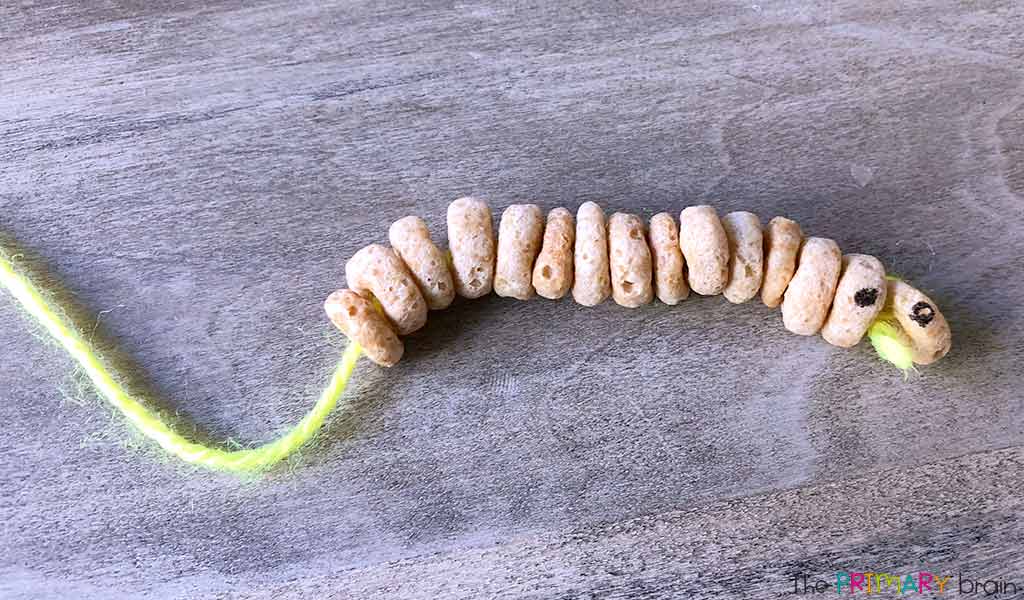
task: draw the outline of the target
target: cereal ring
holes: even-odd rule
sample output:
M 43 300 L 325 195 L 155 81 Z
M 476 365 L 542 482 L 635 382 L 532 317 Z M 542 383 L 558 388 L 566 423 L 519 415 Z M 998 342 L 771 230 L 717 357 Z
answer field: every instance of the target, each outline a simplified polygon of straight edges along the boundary
M 392 249 L 378 244 L 371 244 L 358 251 L 345 265 L 346 278 L 349 288 L 365 296 L 371 294 L 379 301 L 385 314 L 399 334 L 404 335 L 420 329 L 426 323 L 427 307 L 424 298 L 404 263 Z
M 609 218 L 608 227 L 610 270 L 613 299 L 620 306 L 634 308 L 651 302 L 654 294 L 652 283 L 652 263 L 650 251 L 645 236 L 643 221 L 636 215 L 621 213 L 615 213 Z
M 689 289 L 684 273 L 685 263 L 679 244 L 678 228 L 673 217 L 667 211 L 655 215 L 651 218 L 648 235 L 652 257 L 655 293 L 660 301 L 668 305 L 674 305 L 688 297 Z
M 393 249 L 406 265 L 424 297 L 429 309 L 436 310 L 444 309 L 452 303 L 455 293 L 454 283 L 448 267 L 446 258 L 442 252 L 433 242 L 425 222 L 417 216 L 407 216 L 393 223 L 389 229 L 389 240 Z
M 688 267 L 688 282 L 691 289 L 698 294 L 707 295 L 715 295 L 721 293 L 727 284 L 729 275 L 728 269 L 729 249 L 727 236 L 714 208 L 706 205 L 686 207 L 680 214 L 679 225 L 680 248 Z
M 603 211 L 595 202 L 585 202 L 577 211 L 576 237 L 574 251 L 574 263 L 575 277 L 572 293 L 576 302 L 585 306 L 595 306 L 604 301 L 611 293 L 607 230 Z
M 912 286 L 902 281 L 890 280 L 888 284 L 888 298 L 887 309 L 891 312 L 912 342 L 912 357 L 914 363 L 925 365 L 934 362 L 947 354 L 951 348 L 951 332 L 947 321 L 934 302 L 927 296 Z
M 511 205 L 503 212 L 499 227 L 497 261 L 493 287 L 496 294 L 503 297 L 513 297 L 524 301 L 533 297 L 532 271 L 534 262 L 540 250 L 543 232 L 543 213 L 537 205 Z
M 743 303 L 756 296 L 762 282 L 763 270 L 763 237 L 760 219 L 753 213 L 740 211 L 727 214 L 721 220 L 728 238 L 730 250 L 729 269 L 729 281 L 722 293 L 728 301 L 734 303 Z
M 346 335 L 360 345 L 368 358 L 379 365 L 387 367 L 393 366 L 401 359 L 404 349 L 403 345 L 383 315 L 377 311 L 369 300 L 349 289 L 341 289 L 332 293 L 324 302 L 324 309 L 332 323 Z
M 790 331 L 799 335 L 812 335 L 818 332 L 826 319 L 836 288 L 841 268 L 841 253 L 837 244 L 831 239 L 811 237 L 807 239 L 801 248 L 796 271 L 786 290 L 782 304 L 783 325 Z
M 447 221 L 449 245 L 452 258 L 452 274 L 458 295 L 470 299 L 482 297 L 492 290 L 495 262 L 495 243 L 491 211 L 486 203 L 481 200 L 469 197 L 464 197 L 451 202 L 447 211 Z
M 761 294 L 762 301 L 767 307 L 776 308 L 782 301 L 783 295 L 796 269 L 797 258 L 803 238 L 802 232 L 798 223 L 783 217 L 775 217 L 770 222 L 764 232 L 764 273 Z
M 884 267 L 876 257 L 860 254 L 849 254 L 842 258 L 843 266 L 829 314 L 821 332 L 822 337 L 828 342 L 836 346 L 846 348 L 854 346 L 859 343 L 885 304 L 887 291 Z
M 538 295 L 550 299 L 561 299 L 571 288 L 574 280 L 573 249 L 575 238 L 575 226 L 572 214 L 564 208 L 556 208 L 548 213 L 541 252 L 534 266 L 532 283 Z

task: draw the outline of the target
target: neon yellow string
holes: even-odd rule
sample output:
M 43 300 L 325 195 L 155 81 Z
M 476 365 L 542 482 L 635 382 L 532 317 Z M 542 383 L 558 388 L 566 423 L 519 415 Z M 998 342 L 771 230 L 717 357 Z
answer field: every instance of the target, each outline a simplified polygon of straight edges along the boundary
M 25 311 L 44 327 L 47 331 L 81 367 L 101 395 L 144 435 L 154 441 L 167 452 L 189 463 L 220 471 L 235 472 L 252 472 L 266 469 L 288 456 L 311 439 L 322 426 L 327 415 L 335 406 L 346 388 L 362 350 L 356 342 L 350 341 L 326 388 L 322 392 L 312 409 L 292 428 L 277 439 L 255 448 L 229 451 L 210 447 L 188 440 L 172 430 L 168 425 L 125 391 L 91 346 L 75 331 L 47 301 L 27 277 L 18 272 L 7 256 L 0 252 L 0 283 L 20 304 Z
M 880 358 L 892 364 L 906 373 L 913 368 L 912 349 L 907 337 L 898 324 L 880 314 L 870 327 L 867 334 L 872 345 Z
M 8 257 L 0 251 L 0 283 L 20 304 L 65 350 L 80 366 L 101 395 L 143 434 L 169 453 L 188 463 L 226 472 L 253 472 L 267 469 L 296 451 L 314 436 L 345 390 L 363 349 L 351 339 L 329 382 L 310 411 L 297 424 L 278 439 L 252 449 L 230 450 L 209 447 L 186 439 L 171 429 L 163 420 L 126 392 L 90 345 L 78 334 L 50 304 L 26 276 L 18 272 Z M 882 313 L 868 330 L 868 336 L 879 357 L 905 372 L 913 368 L 912 351 L 909 341 L 891 315 Z
M 876 318 L 868 329 L 867 335 L 878 356 L 904 372 L 905 377 L 914 367 L 912 345 L 909 338 L 890 311 L 888 305 Z M 903 281 L 900 277 L 888 273 L 885 278 L 890 281 Z

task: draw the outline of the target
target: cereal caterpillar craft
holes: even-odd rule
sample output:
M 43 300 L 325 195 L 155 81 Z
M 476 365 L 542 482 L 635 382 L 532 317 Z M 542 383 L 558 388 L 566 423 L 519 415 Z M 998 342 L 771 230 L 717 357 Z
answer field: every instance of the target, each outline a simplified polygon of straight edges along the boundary
M 674 306 L 693 293 L 723 296 L 732 303 L 744 303 L 759 295 L 766 306 L 781 307 L 784 327 L 800 335 L 820 334 L 827 342 L 840 347 L 854 347 L 866 334 L 880 356 L 905 371 L 942 358 L 952 346 L 949 325 L 933 301 L 909 284 L 888 276 L 877 258 L 860 254 L 842 255 L 834 240 L 805 236 L 796 222 L 777 216 L 763 228 L 756 214 L 735 211 L 720 218 L 711 206 L 692 206 L 681 211 L 678 222 L 668 213 L 653 215 L 647 227 L 637 215 L 617 213 L 607 219 L 599 205 L 587 201 L 574 216 L 565 208 L 555 208 L 545 217 L 536 205 L 514 205 L 504 209 L 496 237 L 489 206 L 481 200 L 467 197 L 454 201 L 447 210 L 448 254 L 434 244 L 424 220 L 411 215 L 393 223 L 388 232 L 390 247 L 374 243 L 361 249 L 344 265 L 348 288 L 333 292 L 325 302 L 326 315 L 351 340 L 329 380 L 313 406 L 299 422 L 276 439 L 258 446 L 232 450 L 188 440 L 128 390 L 90 341 L 68 321 L 63 310 L 16 265 L 21 255 L 0 250 L 0 288 L 5 289 L 75 362 L 100 395 L 145 437 L 186 463 L 226 472 L 245 473 L 264 471 L 289 456 L 315 436 L 344 393 L 362 353 L 379 365 L 392 366 L 402 358 L 404 347 L 400 338 L 424 326 L 429 311 L 447 308 L 457 295 L 471 300 L 491 293 L 526 300 L 536 295 L 553 300 L 570 295 L 582 306 L 594 306 L 610 298 L 623 307 L 637 308 L 655 300 Z
M 933 300 L 907 283 L 888 276 L 878 258 L 863 254 L 843 254 L 834 240 L 805 236 L 797 222 L 777 216 L 764 227 L 753 212 L 732 212 L 720 218 L 714 208 L 706 205 L 685 207 L 677 222 L 668 212 L 652 216 L 648 228 L 636 214 L 616 213 L 607 218 L 596 202 L 583 203 L 574 218 L 566 208 L 553 208 L 545 219 L 540 207 L 528 203 L 505 208 L 495 237 L 490 207 L 480 199 L 465 197 L 451 203 L 446 214 L 451 261 L 432 240 L 424 220 L 411 215 L 394 223 L 389 230 L 390 248 L 374 243 L 359 250 L 344 266 L 348 288 L 331 293 L 323 305 L 330 320 L 378 365 L 393 366 L 402 358 L 403 346 L 399 336 L 414 332 L 426 323 L 428 311 L 448 308 L 456 295 L 473 300 L 490 293 L 525 300 L 537 295 L 554 301 L 570 294 L 582 306 L 594 306 L 608 299 L 630 309 L 658 300 L 672 306 L 686 299 L 691 291 L 701 295 L 721 295 L 734 304 L 752 300 L 759 292 L 764 305 L 781 308 L 784 328 L 801 336 L 820 334 L 826 342 L 845 349 L 857 345 L 868 333 L 880 355 L 903 369 L 932 363 L 946 355 L 952 346 L 950 327 Z

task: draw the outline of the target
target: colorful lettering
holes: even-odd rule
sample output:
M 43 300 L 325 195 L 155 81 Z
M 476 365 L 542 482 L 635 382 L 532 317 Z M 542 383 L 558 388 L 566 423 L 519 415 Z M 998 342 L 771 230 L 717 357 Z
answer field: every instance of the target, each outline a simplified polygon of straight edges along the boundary
M 927 593 L 936 595 L 943 594 L 950 585 L 953 575 L 942 576 L 941 574 L 925 571 L 903 574 L 863 571 L 865 572 L 836 571 L 835 594 L 847 593 L 853 595 L 860 591 L 866 595 L 892 593 L 899 595 L 917 592 L 923 595 Z M 964 580 L 961 575 L 960 580 L 960 593 L 984 592 L 987 594 L 1002 593 L 1002 588 L 1013 586 L 1016 592 L 1016 586 L 1002 582 Z M 805 577 L 804 594 L 808 590 Z M 825 582 L 819 581 L 819 583 L 827 587 Z
M 901 593 L 901 579 L 897 576 L 886 573 L 881 573 L 877 575 L 878 581 L 878 591 L 881 592 L 883 587 L 895 586 L 897 594 Z
M 855 573 L 850 573 L 850 591 L 851 595 L 855 591 L 863 591 L 864 581 L 864 574 L 859 572 Z
M 932 591 L 931 584 L 934 579 L 933 575 L 929 572 L 919 572 L 918 576 L 919 590 L 920 593 L 924 593 L 925 590 Z
M 842 593 L 842 588 L 850 582 L 850 578 L 848 574 L 844 572 L 836 572 L 836 594 Z

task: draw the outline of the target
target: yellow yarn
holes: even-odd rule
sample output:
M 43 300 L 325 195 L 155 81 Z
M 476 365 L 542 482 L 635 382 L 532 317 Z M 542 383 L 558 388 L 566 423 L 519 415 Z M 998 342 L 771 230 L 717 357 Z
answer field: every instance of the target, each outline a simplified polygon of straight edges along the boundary
M 912 351 L 908 338 L 899 326 L 891 319 L 891 315 L 880 315 L 870 326 L 867 334 L 871 343 L 879 357 L 892 364 L 906 373 L 913 368 Z
M 232 472 L 252 472 L 266 469 L 288 456 L 312 438 L 322 425 L 326 416 L 334 407 L 345 389 L 362 351 L 357 343 L 350 341 L 326 388 L 322 392 L 311 411 L 302 418 L 299 423 L 278 439 L 255 448 L 230 451 L 210 447 L 190 441 L 178 434 L 124 390 L 90 345 L 68 324 L 26 277 L 18 272 L 7 256 L 0 252 L 0 285 L 8 291 L 34 319 L 38 321 L 81 367 L 101 395 L 140 431 L 166 451 L 189 463 L 216 470 Z
M 880 313 L 870 327 L 867 334 L 871 343 L 879 357 L 895 366 L 903 371 L 905 375 L 914 368 L 912 347 L 909 339 L 888 308 Z M 901 281 L 901 278 L 887 273 L 885 278 L 889 281 Z
M 252 449 L 224 450 L 189 441 L 174 431 L 157 416 L 128 394 L 93 349 L 46 300 L 28 278 L 18 272 L 9 258 L 0 250 L 0 286 L 6 289 L 35 320 L 39 322 L 79 365 L 101 395 L 143 434 L 169 453 L 189 463 L 220 471 L 237 472 L 253 472 L 267 469 L 291 454 L 314 436 L 345 390 L 363 349 L 351 339 L 329 382 L 310 411 L 292 428 L 278 439 Z M 879 357 L 906 372 L 913 368 L 912 351 L 908 338 L 890 314 L 882 312 L 868 330 L 868 336 Z

